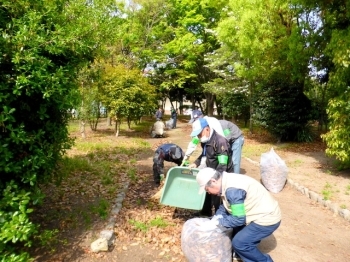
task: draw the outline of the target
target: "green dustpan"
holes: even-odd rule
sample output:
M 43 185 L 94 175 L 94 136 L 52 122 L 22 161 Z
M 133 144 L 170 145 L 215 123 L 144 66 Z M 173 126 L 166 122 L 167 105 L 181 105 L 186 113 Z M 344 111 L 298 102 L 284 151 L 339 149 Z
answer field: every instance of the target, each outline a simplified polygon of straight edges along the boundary
M 163 189 L 162 195 L 160 201 L 160 203 L 165 205 L 187 209 L 196 210 L 201 210 L 203 206 L 206 194 L 198 194 L 199 186 L 196 180 L 196 175 L 200 169 L 190 169 L 187 167 L 173 167 L 168 171 Z

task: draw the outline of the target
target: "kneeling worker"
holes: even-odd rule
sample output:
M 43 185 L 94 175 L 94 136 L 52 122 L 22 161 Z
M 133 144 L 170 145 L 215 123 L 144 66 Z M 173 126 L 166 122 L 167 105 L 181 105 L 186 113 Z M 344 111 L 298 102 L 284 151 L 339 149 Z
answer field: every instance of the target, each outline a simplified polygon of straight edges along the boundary
M 164 128 L 165 130 L 165 125 L 163 121 L 160 120 L 162 119 L 157 118 L 156 121 L 151 128 L 151 137 L 153 138 L 160 137 L 164 137 L 165 133 Z
M 158 185 L 160 184 L 161 174 L 164 174 L 164 161 L 172 162 L 178 165 L 179 166 L 181 165 L 184 157 L 184 154 L 181 148 L 175 144 L 168 143 L 160 146 L 156 149 L 153 159 L 153 175 L 155 184 Z
M 225 172 L 221 173 L 211 168 L 204 168 L 199 171 L 196 177 L 197 182 L 200 188 L 199 192 L 201 195 L 205 190 L 209 194 L 221 196 L 223 203 L 216 212 L 214 219 L 207 221 L 217 226 L 222 226 L 228 228 L 233 228 L 234 234 L 232 241 L 232 246 L 235 253 L 244 261 L 264 261 L 271 262 L 273 261 L 269 255 L 261 252 L 257 247 L 261 240 L 272 234 L 279 226 L 281 222 L 281 213 L 278 202 L 273 198 L 263 185 L 253 178 L 245 175 L 235 175 Z

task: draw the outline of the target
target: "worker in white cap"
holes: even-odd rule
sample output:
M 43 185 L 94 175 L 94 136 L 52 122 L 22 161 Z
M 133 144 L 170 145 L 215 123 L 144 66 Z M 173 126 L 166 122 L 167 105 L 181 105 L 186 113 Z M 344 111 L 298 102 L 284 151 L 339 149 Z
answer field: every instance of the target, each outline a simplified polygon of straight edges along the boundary
M 257 247 L 261 240 L 272 234 L 279 226 L 281 222 L 281 212 L 277 201 L 271 195 L 262 184 L 253 178 L 245 175 L 236 175 L 225 172 L 221 173 L 211 168 L 202 168 L 195 177 L 200 188 L 199 194 L 206 192 L 210 194 L 220 196 L 223 202 L 220 206 L 211 222 L 216 225 L 228 228 L 233 228 L 234 234 L 232 241 L 233 251 L 244 261 L 266 261 L 271 262 L 273 261 L 269 255 L 261 252 Z
M 209 124 L 205 118 L 199 118 L 193 123 L 192 128 L 192 133 L 189 135 L 192 137 L 198 137 L 199 141 L 201 142 L 202 152 L 200 156 L 193 163 L 188 166 L 191 168 L 201 168 L 205 166 L 213 168 L 221 172 L 225 171 L 229 172 L 233 172 L 233 166 L 231 156 L 231 151 L 230 146 L 228 142 L 225 137 L 221 135 L 212 128 Z M 212 205 L 216 211 L 220 204 L 220 198 L 216 196 L 212 196 L 206 195 L 206 197 L 202 211 L 202 215 L 212 216 Z

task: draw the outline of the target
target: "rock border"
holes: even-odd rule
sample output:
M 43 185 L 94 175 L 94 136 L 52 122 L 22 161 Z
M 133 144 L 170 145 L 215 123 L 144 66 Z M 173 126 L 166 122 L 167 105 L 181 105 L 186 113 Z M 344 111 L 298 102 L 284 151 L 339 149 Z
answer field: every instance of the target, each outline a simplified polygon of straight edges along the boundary
M 101 251 L 106 252 L 109 250 L 109 246 L 113 245 L 115 240 L 115 233 L 113 229 L 114 229 L 116 221 L 116 218 L 120 211 L 122 207 L 122 203 L 125 197 L 127 191 L 129 187 L 129 182 L 124 182 L 123 186 L 119 193 L 117 194 L 114 205 L 113 205 L 110 213 L 110 217 L 105 228 L 101 231 L 98 239 L 91 243 L 90 247 L 92 252 L 96 253 L 101 252 Z
M 289 178 L 287 178 L 287 184 L 312 200 L 326 207 L 334 213 L 340 216 L 346 220 L 350 222 L 350 211 L 347 209 L 342 209 L 338 204 L 334 203 L 329 200 L 324 200 L 320 195 L 313 191 L 312 191 L 296 182 Z M 260 167 L 260 163 L 249 158 L 245 157 L 244 157 L 247 161 L 259 167 Z

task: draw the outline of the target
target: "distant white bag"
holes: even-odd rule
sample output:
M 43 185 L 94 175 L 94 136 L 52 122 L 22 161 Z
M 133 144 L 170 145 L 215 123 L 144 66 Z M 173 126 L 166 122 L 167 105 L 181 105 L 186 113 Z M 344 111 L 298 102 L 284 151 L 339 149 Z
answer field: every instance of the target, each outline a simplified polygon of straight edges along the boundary
M 273 148 L 268 152 L 261 154 L 260 167 L 261 177 L 263 185 L 271 192 L 276 193 L 280 192 L 283 188 L 286 182 L 288 173 L 288 169 L 284 161 L 278 155 Z
M 229 229 L 221 227 L 213 227 L 207 225 L 211 224 L 209 219 L 205 218 L 195 218 L 188 220 L 184 223 L 181 235 L 181 247 L 184 254 L 188 262 L 232 262 L 232 246 L 231 242 L 232 234 L 232 229 Z
M 170 120 L 166 121 L 166 128 L 168 129 L 172 129 L 173 127 L 173 121 L 175 120 L 171 119 L 168 119 Z

